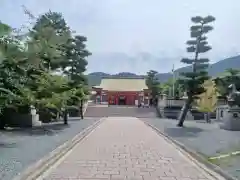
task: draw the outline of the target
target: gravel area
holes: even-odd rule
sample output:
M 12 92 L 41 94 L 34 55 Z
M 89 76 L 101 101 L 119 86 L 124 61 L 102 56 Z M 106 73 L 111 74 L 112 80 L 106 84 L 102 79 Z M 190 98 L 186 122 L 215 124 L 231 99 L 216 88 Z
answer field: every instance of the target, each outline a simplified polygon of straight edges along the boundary
M 203 155 L 206 157 L 218 156 L 220 154 L 227 153 L 240 150 L 240 131 L 227 131 L 219 128 L 219 124 L 215 122 L 216 123 L 209 124 L 199 121 L 198 122 L 192 121 L 185 121 L 185 127 L 182 128 L 176 127 L 177 122 L 176 120 L 153 118 L 143 118 L 142 120 L 147 122 L 153 125 L 159 129 L 166 134 L 185 145 L 190 148 Z M 236 156 L 233 158 L 226 158 L 227 160 L 222 161 L 218 161 L 217 164 L 225 170 L 232 174 L 234 176 L 240 179 L 240 156 Z
M 23 130 L 23 129 L 5 131 L 1 131 L 0 134 L 0 180 L 12 180 L 14 176 L 21 172 L 30 165 L 35 162 L 39 160 L 53 150 L 68 140 L 72 138 L 83 130 L 91 125 L 99 119 L 96 118 L 88 118 L 84 120 L 71 120 L 67 126 L 62 123 L 56 123 L 48 125 L 44 125 L 44 128 L 28 129 Z

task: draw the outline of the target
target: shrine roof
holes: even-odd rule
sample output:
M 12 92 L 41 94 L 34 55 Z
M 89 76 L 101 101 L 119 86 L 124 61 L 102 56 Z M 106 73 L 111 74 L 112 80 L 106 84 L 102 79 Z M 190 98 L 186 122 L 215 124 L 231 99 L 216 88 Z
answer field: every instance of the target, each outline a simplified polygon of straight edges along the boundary
M 104 78 L 101 80 L 101 84 L 97 87 L 102 88 L 102 90 L 113 91 L 143 91 L 144 89 L 148 89 L 147 85 L 146 84 L 146 80 L 143 78 L 119 78 L 121 79 L 115 78 Z

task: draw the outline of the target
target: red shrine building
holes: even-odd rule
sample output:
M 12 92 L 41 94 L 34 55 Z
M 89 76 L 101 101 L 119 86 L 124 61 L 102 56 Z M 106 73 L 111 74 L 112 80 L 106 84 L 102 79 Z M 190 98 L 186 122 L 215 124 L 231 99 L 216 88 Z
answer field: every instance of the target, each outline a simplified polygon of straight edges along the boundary
M 144 103 L 145 105 L 149 105 L 150 93 L 150 92 L 146 84 L 146 80 L 142 78 L 103 78 L 101 81 L 100 85 L 92 87 L 92 89 L 95 95 L 94 96 L 94 101 L 98 104 L 120 105 L 136 105 L 136 106 L 141 103 Z

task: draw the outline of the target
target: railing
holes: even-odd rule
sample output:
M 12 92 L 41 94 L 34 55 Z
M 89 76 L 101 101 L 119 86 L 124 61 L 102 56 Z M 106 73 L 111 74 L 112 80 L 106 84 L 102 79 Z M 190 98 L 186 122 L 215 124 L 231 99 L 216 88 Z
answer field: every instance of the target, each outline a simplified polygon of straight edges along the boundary
M 158 102 L 158 106 L 161 107 L 168 107 L 177 106 L 181 106 L 181 108 L 184 104 L 184 100 L 182 99 L 177 99 L 179 100 L 173 99 L 159 99 Z
M 227 105 L 228 104 L 226 99 L 218 99 L 217 104 L 217 106 Z

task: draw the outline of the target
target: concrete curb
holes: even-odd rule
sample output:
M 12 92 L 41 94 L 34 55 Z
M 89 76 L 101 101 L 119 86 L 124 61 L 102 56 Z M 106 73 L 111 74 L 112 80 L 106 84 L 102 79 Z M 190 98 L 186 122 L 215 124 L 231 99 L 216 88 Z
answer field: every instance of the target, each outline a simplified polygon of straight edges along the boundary
M 63 144 L 58 147 L 54 150 L 41 159 L 35 163 L 31 165 L 25 170 L 21 173 L 20 173 L 12 180 L 35 180 L 51 167 L 54 164 L 63 156 L 76 145 L 85 137 L 90 133 L 98 126 L 100 125 L 105 118 L 102 118 L 96 122 L 92 125 L 88 127 L 78 134 L 73 138 L 67 141 Z
M 224 179 L 229 180 L 236 180 L 238 179 L 234 177 L 228 173 L 224 171 L 218 166 L 209 162 L 208 160 L 195 151 L 190 148 L 187 147 L 183 144 L 175 140 L 171 137 L 167 135 L 163 132 L 154 126 L 149 123 L 143 121 L 145 124 L 151 128 L 160 135 L 166 140 L 172 144 L 173 144 L 184 154 L 193 161 L 194 161 L 195 164 L 202 169 L 208 174 L 214 178 L 217 179 L 223 179 L 219 177 L 219 175 L 223 177 Z

